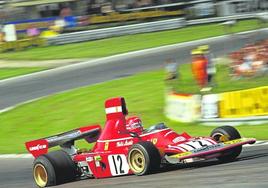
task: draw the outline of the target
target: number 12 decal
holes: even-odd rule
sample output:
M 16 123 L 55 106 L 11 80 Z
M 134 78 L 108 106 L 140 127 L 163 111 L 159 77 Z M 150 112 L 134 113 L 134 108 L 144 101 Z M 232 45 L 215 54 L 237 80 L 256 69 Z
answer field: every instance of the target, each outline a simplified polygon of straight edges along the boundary
M 110 169 L 112 175 L 115 176 L 121 175 L 128 174 L 129 170 L 129 166 L 127 162 L 127 160 L 125 156 L 126 155 L 120 154 L 116 155 L 109 155 L 108 158 Z

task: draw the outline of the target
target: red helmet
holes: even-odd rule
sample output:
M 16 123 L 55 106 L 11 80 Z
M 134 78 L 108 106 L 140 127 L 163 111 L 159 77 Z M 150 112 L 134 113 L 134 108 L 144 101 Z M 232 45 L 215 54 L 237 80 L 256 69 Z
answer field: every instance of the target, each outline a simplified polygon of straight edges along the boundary
M 143 131 L 143 129 L 142 122 L 140 118 L 136 116 L 135 116 L 128 118 L 126 121 L 126 129 L 131 132 L 134 132 L 139 133 Z

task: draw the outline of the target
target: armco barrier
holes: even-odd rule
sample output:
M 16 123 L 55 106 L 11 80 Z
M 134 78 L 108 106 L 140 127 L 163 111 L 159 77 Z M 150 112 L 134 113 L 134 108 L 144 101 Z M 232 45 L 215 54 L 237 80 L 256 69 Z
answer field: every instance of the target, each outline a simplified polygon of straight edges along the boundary
M 185 19 L 181 18 L 169 20 L 153 22 L 148 23 L 136 24 L 124 26 L 115 27 L 103 29 L 92 30 L 80 32 L 71 33 L 67 34 L 63 34 L 53 38 L 49 38 L 48 41 L 49 44 L 62 44 L 80 42 L 99 39 L 118 36 L 148 32 L 159 31 L 180 28 L 185 26 Z
M 183 18 L 172 19 L 168 20 L 137 24 L 108 28 L 104 29 L 100 29 L 85 31 L 66 34 L 59 35 L 59 36 L 48 39 L 48 44 L 55 45 L 65 44 L 79 42 L 87 41 L 118 36 L 133 34 L 150 32 L 181 28 L 190 25 L 195 25 L 207 23 L 223 22 L 231 19 L 235 20 L 251 18 L 255 18 L 259 16 L 256 14 L 244 14 L 240 15 L 230 16 L 202 19 L 187 21 Z
M 232 20 L 238 20 L 245 19 L 256 18 L 259 16 L 255 13 L 251 13 L 249 14 L 245 14 L 229 16 L 222 17 L 208 18 L 204 19 L 190 20 L 186 22 L 187 26 L 192 25 L 204 24 L 209 23 L 222 22 Z

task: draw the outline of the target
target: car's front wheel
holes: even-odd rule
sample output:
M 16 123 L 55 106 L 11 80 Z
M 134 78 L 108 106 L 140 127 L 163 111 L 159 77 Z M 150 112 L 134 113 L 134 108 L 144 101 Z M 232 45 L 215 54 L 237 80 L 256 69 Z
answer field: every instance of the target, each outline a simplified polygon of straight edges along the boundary
M 210 136 L 216 141 L 219 143 L 228 141 L 241 138 L 240 134 L 239 134 L 238 130 L 231 126 L 222 126 L 217 128 L 212 131 Z M 224 152 L 222 155 L 223 156 L 218 157 L 218 161 L 219 160 L 223 162 L 227 162 L 235 160 L 240 154 L 242 150 L 242 146 L 238 146 L 238 147 L 233 148 Z
M 159 168 L 161 160 L 159 152 L 152 142 L 145 141 L 147 142 L 141 142 L 133 145 L 130 149 L 128 155 L 128 163 L 131 170 L 135 175 L 143 175 L 151 173 Z

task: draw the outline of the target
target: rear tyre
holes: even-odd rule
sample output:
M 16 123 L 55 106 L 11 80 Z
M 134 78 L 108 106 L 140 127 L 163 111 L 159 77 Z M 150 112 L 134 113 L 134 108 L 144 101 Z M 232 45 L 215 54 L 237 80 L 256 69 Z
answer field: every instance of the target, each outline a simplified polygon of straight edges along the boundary
M 161 158 L 158 150 L 154 145 L 152 142 L 144 141 L 146 142 L 141 142 L 133 145 L 129 150 L 128 157 L 128 163 L 131 170 L 135 175 L 143 175 L 155 172 L 160 166 Z
M 238 131 L 234 127 L 230 126 L 222 126 L 213 130 L 210 136 L 216 141 L 219 143 L 228 141 L 241 138 L 241 137 Z M 224 152 L 222 156 L 218 157 L 218 160 L 222 162 L 227 162 L 234 161 L 240 154 L 242 150 L 242 146 L 238 146 L 238 147 L 233 148 Z
M 39 187 L 43 187 L 52 186 L 60 184 L 69 182 L 74 180 L 78 174 L 76 166 L 69 155 L 65 152 L 61 150 L 57 151 L 54 151 L 36 158 L 33 165 L 33 176 L 36 183 Z

